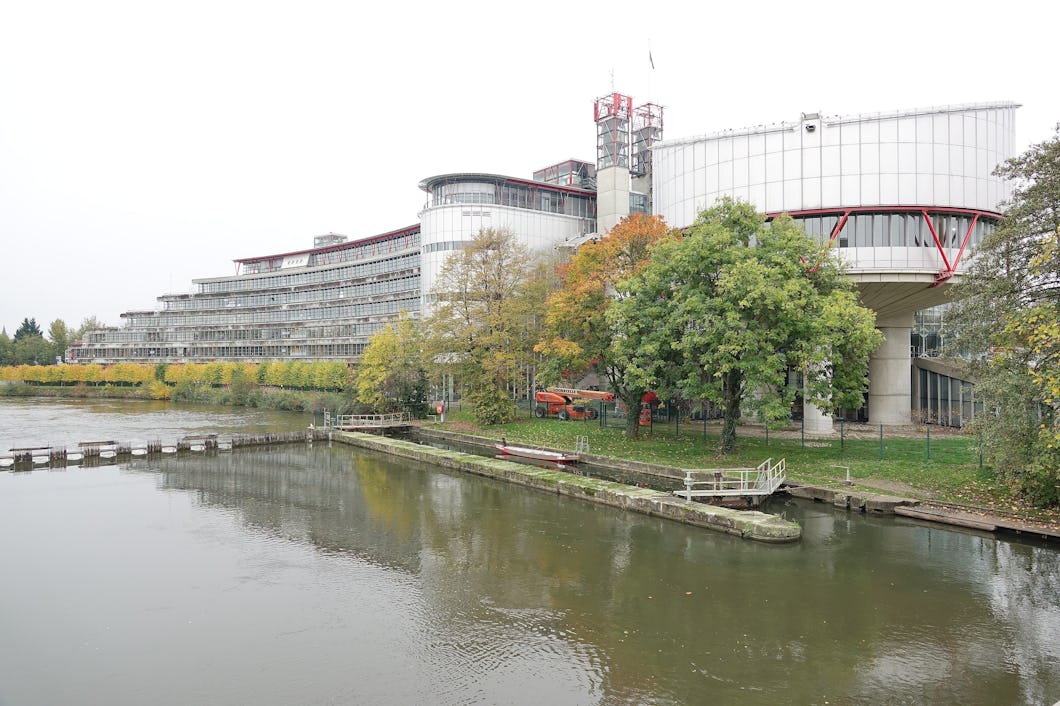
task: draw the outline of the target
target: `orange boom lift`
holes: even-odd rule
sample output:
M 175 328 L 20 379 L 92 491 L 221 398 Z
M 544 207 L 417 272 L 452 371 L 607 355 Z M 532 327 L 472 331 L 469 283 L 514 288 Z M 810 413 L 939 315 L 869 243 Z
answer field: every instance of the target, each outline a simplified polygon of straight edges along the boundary
M 562 420 L 572 419 L 576 420 L 587 419 L 592 420 L 598 417 L 597 410 L 586 405 L 588 400 L 602 400 L 606 402 L 612 402 L 615 398 L 614 393 L 595 390 L 586 390 L 570 388 L 551 387 L 537 391 L 535 397 L 537 405 L 535 409 L 535 416 L 542 418 L 548 416 L 555 416 Z

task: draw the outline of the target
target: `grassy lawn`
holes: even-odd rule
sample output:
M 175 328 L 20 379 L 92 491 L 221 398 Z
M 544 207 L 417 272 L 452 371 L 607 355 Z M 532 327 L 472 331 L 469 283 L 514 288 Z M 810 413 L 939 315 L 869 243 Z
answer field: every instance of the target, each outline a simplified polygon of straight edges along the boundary
M 755 467 L 768 457 L 786 459 L 789 479 L 807 483 L 832 483 L 844 481 L 848 469 L 856 487 L 878 492 L 948 501 L 999 509 L 1041 519 L 1060 520 L 1060 512 L 1040 512 L 1015 500 L 1006 486 L 996 483 L 989 468 L 980 466 L 975 437 L 936 427 L 916 429 L 904 437 L 885 430 L 882 446 L 878 435 L 864 433 L 826 439 L 802 439 L 799 430 L 766 436 L 757 425 L 739 428 L 736 452 L 727 456 L 718 453 L 720 427 L 716 421 L 708 425 L 705 439 L 702 422 L 682 424 L 680 428 L 656 423 L 650 432 L 642 427 L 642 437 L 635 441 L 625 439 L 621 427 L 601 427 L 599 422 L 561 421 L 554 419 L 535 419 L 523 416 L 508 424 L 484 428 L 477 427 L 468 413 L 451 409 L 444 426 L 452 431 L 472 433 L 495 438 L 506 437 L 508 442 L 573 450 L 579 435 L 587 436 L 593 454 L 686 468 Z

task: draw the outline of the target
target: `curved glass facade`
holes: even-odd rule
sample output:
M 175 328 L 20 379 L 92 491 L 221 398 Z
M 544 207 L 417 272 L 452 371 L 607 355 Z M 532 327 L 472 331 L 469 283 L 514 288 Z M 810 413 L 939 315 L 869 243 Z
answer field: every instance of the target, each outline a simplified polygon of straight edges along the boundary
M 421 269 L 422 309 L 426 310 L 434 300 L 431 293 L 437 278 L 449 256 L 469 244 L 481 229 L 510 229 L 531 252 L 549 251 L 565 240 L 590 233 L 595 229 L 596 197 L 595 192 L 573 187 L 528 181 L 497 175 L 475 174 L 451 174 L 424 179 L 419 185 L 429 196 L 421 215 Z
M 658 143 L 653 146 L 653 194 L 655 211 L 676 227 L 691 225 L 699 211 L 726 195 L 748 201 L 765 213 L 862 206 L 946 206 L 983 211 L 996 211 L 999 202 L 1008 197 L 1008 187 L 991 173 L 996 165 L 1013 154 L 1015 103 L 989 103 L 832 118 L 807 115 L 797 122 Z
M 458 204 L 497 205 L 589 219 L 595 218 L 595 194 L 590 191 L 498 176 L 474 175 L 447 175 L 426 180 L 420 184 L 428 194 L 427 208 Z

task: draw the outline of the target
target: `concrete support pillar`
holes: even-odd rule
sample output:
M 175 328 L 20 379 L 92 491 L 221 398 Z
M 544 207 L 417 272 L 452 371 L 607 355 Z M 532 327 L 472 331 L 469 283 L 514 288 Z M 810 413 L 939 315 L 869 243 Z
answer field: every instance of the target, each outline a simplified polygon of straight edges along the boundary
M 821 410 L 814 405 L 808 402 L 803 403 L 804 431 L 807 436 L 829 436 L 834 433 L 833 422 L 831 415 Z
M 904 315 L 890 316 L 877 320 L 877 328 L 884 334 L 884 340 L 870 356 L 869 367 L 869 386 L 868 403 L 870 424 L 903 425 L 911 423 L 910 338 L 913 321 L 913 312 Z
M 829 436 L 834 433 L 832 416 L 809 401 L 803 401 L 803 432 L 809 436 Z M 803 398 L 807 400 L 809 396 L 806 383 L 815 375 L 826 375 L 827 373 L 822 373 L 818 367 L 805 373 L 803 383 Z

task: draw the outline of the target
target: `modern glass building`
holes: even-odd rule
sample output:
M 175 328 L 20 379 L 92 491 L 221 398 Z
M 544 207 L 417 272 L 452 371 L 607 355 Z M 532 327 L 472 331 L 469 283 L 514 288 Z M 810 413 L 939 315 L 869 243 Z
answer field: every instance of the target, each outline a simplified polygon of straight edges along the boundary
M 787 212 L 845 262 L 865 305 L 873 309 L 886 340 L 871 357 L 867 415 L 873 423 L 906 424 L 917 418 L 960 423 L 971 412 L 968 383 L 942 361 L 922 362 L 939 350 L 939 305 L 947 301 L 947 285 L 962 273 L 976 244 L 993 230 L 1009 187 L 992 173 L 996 165 L 1014 155 L 1014 102 L 981 103 L 835 117 L 806 112 L 796 121 L 663 141 L 663 108 L 649 102 L 635 107 L 631 97 L 613 93 L 596 100 L 597 162 L 567 160 L 535 172 L 532 180 L 487 173 L 442 174 L 419 182 L 427 197 L 416 225 L 354 241 L 331 234 L 317 238 L 312 249 L 240 260 L 234 276 L 194 280 L 194 293 L 162 295 L 160 311 L 126 312 L 124 327 L 92 331 L 70 351 L 75 360 L 93 362 L 306 359 L 357 359 L 373 332 L 401 313 L 425 314 L 445 258 L 465 247 L 482 228 L 509 229 L 533 252 L 573 248 L 599 232 L 606 232 L 630 212 L 650 210 L 675 227 L 685 227 L 723 195 L 745 200 L 772 218 Z M 828 433 L 832 420 L 807 406 L 808 432 Z
M 773 217 L 785 212 L 802 222 L 807 231 L 837 250 L 860 289 L 862 303 L 877 312 L 877 324 L 886 339 L 870 360 L 869 421 L 886 424 L 910 423 L 913 380 L 919 378 L 910 361 L 915 312 L 946 302 L 946 284 L 963 270 L 975 245 L 992 230 L 999 217 L 999 203 L 1009 195 L 1006 183 L 992 173 L 996 165 L 1014 155 L 1015 103 L 1001 102 L 950 106 L 839 117 L 804 114 L 796 121 L 654 144 L 653 209 L 675 227 L 690 226 L 698 213 L 724 195 L 744 200 Z M 829 431 L 830 419 L 807 414 L 815 431 Z M 926 332 L 918 333 L 921 346 Z
M 361 353 L 369 336 L 401 312 L 418 313 L 421 299 L 420 255 L 420 226 L 414 226 L 351 242 L 335 233 L 316 237 L 313 249 L 237 260 L 238 272 L 232 276 L 194 280 L 191 294 L 169 294 L 158 297 L 163 309 L 122 313 L 125 326 L 92 331 L 70 350 L 71 362 L 193 362 L 214 360 L 325 359 L 353 359 Z
M 352 241 L 335 233 L 316 237 L 312 249 L 236 260 L 236 275 L 193 280 L 193 293 L 160 295 L 161 310 L 123 313 L 124 326 L 91 331 L 68 351 L 69 362 L 190 362 L 229 360 L 255 362 L 274 359 L 355 360 L 363 351 L 371 335 L 404 312 L 416 316 L 430 305 L 430 292 L 447 256 L 467 245 L 481 228 L 509 228 L 530 251 L 548 251 L 567 240 L 591 233 L 595 227 L 595 191 L 570 184 L 552 183 L 488 174 L 449 174 L 423 180 L 420 185 L 428 194 L 419 225 Z M 559 168 L 549 170 L 571 182 L 570 167 L 585 164 L 568 161 L 566 172 Z

